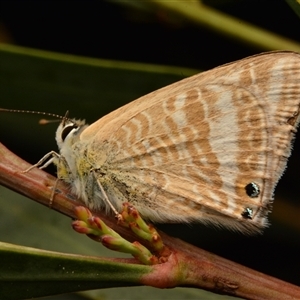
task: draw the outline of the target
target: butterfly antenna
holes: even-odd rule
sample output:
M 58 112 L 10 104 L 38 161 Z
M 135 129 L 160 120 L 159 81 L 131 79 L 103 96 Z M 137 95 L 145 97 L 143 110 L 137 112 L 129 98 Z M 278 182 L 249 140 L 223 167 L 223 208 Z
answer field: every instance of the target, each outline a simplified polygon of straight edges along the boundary
M 69 121 L 68 114 L 69 116 L 69 111 L 67 110 L 64 117 L 62 119 L 63 127 L 68 119 Z
M 36 111 L 25 110 L 11 109 L 0 108 L 0 113 L 1 111 L 6 112 L 17 113 L 34 114 L 48 116 L 50 116 L 56 118 L 56 120 L 52 120 L 42 119 L 39 121 L 39 124 L 43 124 L 42 125 L 54 122 L 58 122 L 62 120 L 65 123 L 68 119 L 69 121 L 68 114 L 68 110 L 65 115 L 66 116 L 62 116 L 57 114 L 44 112 Z

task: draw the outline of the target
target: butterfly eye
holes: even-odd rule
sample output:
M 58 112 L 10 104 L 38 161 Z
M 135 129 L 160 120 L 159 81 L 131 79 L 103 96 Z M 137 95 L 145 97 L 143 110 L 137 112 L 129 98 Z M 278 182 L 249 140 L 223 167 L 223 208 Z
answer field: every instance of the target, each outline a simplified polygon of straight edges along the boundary
M 260 192 L 259 186 L 256 183 L 252 182 L 248 184 L 245 187 L 246 192 L 249 197 L 254 198 L 259 196 Z
M 77 129 L 78 127 L 79 126 L 75 124 L 71 124 L 73 125 L 66 126 L 63 130 L 61 134 L 61 138 L 63 142 L 65 139 L 73 129 Z
M 253 209 L 252 209 L 248 207 L 246 208 L 245 209 L 241 215 L 246 219 L 252 219 L 253 213 Z

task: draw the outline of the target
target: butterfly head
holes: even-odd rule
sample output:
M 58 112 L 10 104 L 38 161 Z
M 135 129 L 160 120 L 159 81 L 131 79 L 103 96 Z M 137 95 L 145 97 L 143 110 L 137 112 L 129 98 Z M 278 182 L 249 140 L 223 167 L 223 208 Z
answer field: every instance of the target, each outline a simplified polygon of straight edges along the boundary
M 85 122 L 85 120 L 77 120 L 68 118 L 68 110 L 64 116 L 51 113 L 37 111 L 23 110 L 10 109 L 0 108 L 0 112 L 22 113 L 42 115 L 45 116 L 55 117 L 56 119 L 52 120 L 44 119 L 40 119 L 39 123 L 44 125 L 50 123 L 61 121 L 61 122 L 56 132 L 56 139 L 59 149 L 60 150 L 64 149 L 68 149 L 78 140 L 81 133 L 88 126 Z
M 79 120 L 71 119 L 64 117 L 58 128 L 56 132 L 56 138 L 57 144 L 60 150 L 65 147 L 71 146 L 75 142 L 79 139 L 81 132 L 89 125 L 86 125 L 85 120 Z

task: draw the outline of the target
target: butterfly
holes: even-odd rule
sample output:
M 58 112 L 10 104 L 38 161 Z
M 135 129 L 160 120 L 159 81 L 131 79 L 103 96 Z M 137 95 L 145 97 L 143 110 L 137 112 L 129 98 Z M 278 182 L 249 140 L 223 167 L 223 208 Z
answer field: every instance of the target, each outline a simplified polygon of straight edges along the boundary
M 269 224 L 267 218 L 272 206 L 274 189 L 286 167 L 287 160 L 291 153 L 291 146 L 299 122 L 300 98 L 300 54 L 293 52 L 270 52 L 253 56 L 206 71 L 167 86 L 142 97 L 112 112 L 90 125 L 81 120 L 64 118 L 58 128 L 56 134 L 59 153 L 53 151 L 47 154 L 37 165 L 54 163 L 57 167 L 58 178 L 70 184 L 74 192 L 91 209 L 105 209 L 116 213 L 122 209 L 122 203 L 128 202 L 135 206 L 144 218 L 157 222 L 199 222 L 226 227 L 246 233 L 257 233 Z

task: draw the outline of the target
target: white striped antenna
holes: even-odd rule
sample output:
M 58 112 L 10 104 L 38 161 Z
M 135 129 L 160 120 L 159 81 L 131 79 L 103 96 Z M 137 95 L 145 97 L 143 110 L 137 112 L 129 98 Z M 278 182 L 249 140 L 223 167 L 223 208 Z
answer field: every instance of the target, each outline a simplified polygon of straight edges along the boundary
M 64 121 L 69 120 L 68 115 L 69 111 L 66 112 L 65 116 L 62 116 L 57 114 L 45 112 L 38 111 L 24 110 L 14 109 L 10 109 L 0 108 L 0 111 L 13 113 L 17 113 L 34 114 L 48 116 L 54 117 L 57 118 L 56 120 L 40 119 L 38 124 L 45 125 L 49 123 L 59 122 L 62 120 Z

